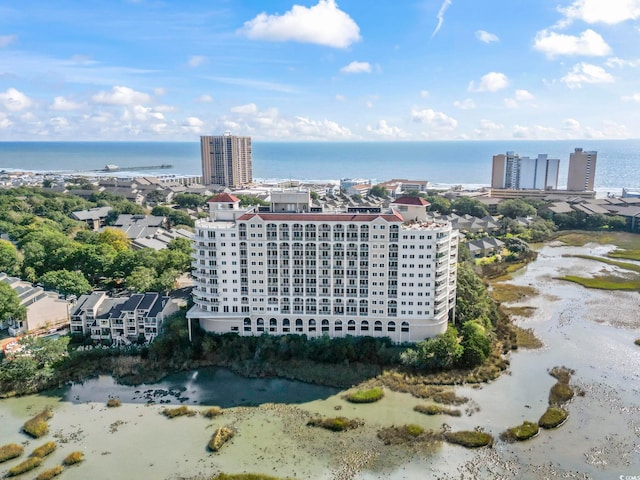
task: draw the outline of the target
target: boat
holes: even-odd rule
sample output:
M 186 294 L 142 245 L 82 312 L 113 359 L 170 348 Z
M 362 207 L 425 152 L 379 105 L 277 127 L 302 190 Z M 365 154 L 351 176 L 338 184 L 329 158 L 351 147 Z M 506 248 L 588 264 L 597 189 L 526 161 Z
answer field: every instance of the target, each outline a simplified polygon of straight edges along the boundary
M 111 164 L 107 164 L 104 168 L 103 170 L 108 172 L 111 171 L 115 171 L 119 170 L 119 169 L 118 165 Z

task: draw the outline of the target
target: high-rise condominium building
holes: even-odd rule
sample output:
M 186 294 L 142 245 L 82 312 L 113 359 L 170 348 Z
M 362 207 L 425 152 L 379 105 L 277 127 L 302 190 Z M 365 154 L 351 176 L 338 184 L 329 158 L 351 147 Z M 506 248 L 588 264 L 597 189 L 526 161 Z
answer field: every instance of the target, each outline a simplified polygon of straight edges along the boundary
M 505 154 L 501 154 L 493 156 L 492 181 L 492 188 L 497 189 L 527 189 L 542 190 L 557 189 L 559 169 L 559 159 L 549 159 L 546 154 L 539 154 L 536 158 L 522 157 L 512 151 Z
M 581 148 L 575 148 L 574 152 L 570 154 L 569 167 L 567 183 L 567 190 L 572 191 L 593 191 L 597 156 L 597 151 L 585 151 Z
M 197 320 L 204 330 L 221 333 L 234 332 L 246 336 L 268 334 L 304 334 L 310 337 L 360 335 L 392 338 L 395 342 L 418 341 L 444 332 L 456 298 L 457 233 L 448 222 L 429 222 L 426 215 L 427 201 L 411 197 L 397 199 L 388 213 L 324 213 L 310 204 L 309 191 L 283 191 L 271 192 L 271 206 L 242 209 L 237 198 L 229 194 L 218 194 L 209 201 L 210 219 L 197 221 L 194 239 L 194 305 L 187 315 L 190 320 Z
M 231 136 L 230 132 L 226 132 L 221 136 L 201 136 L 201 152 L 203 179 L 203 184 L 207 185 L 214 184 L 232 187 L 239 187 L 252 183 L 252 160 L 251 137 Z

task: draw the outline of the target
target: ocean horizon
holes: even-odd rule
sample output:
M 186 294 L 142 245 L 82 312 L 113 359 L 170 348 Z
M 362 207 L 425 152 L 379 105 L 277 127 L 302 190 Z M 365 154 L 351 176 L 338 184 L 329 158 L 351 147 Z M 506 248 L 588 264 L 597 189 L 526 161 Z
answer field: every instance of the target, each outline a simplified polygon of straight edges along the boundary
M 493 155 L 513 151 L 523 156 L 533 157 L 543 153 L 560 160 L 559 188 L 566 186 L 569 155 L 576 148 L 598 151 L 595 182 L 596 190 L 617 193 L 623 188 L 640 189 L 640 139 L 628 140 L 563 140 L 547 141 L 515 140 L 399 142 L 277 142 L 253 141 L 253 175 L 256 180 L 279 179 L 293 179 L 307 181 L 337 180 L 343 178 L 363 178 L 379 181 L 400 178 L 427 180 L 436 185 L 489 185 Z M 200 146 L 198 142 L 0 142 L 0 170 L 12 170 L 42 172 L 97 173 L 110 163 L 127 169 L 164 165 L 172 168 L 131 170 L 117 173 L 117 175 L 201 175 Z

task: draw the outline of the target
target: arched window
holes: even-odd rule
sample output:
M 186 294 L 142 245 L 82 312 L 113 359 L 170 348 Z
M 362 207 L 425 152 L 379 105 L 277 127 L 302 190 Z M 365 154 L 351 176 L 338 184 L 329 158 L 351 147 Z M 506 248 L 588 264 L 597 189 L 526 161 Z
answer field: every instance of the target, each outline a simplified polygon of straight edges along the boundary
M 375 321 L 374 326 L 374 331 L 381 332 L 382 330 L 382 322 L 380 321 Z
M 316 330 L 316 320 L 314 319 L 310 319 L 308 323 L 308 328 L 309 332 L 315 332 Z
M 246 332 L 250 332 L 252 328 L 252 324 L 251 319 L 247 317 L 248 318 L 245 318 L 243 322 L 244 324 L 244 329 L 242 329 Z
M 290 320 L 286 318 L 284 319 L 283 320 L 283 332 L 286 333 L 290 332 Z
M 258 318 L 257 321 L 257 331 L 260 332 L 264 332 L 264 319 L 262 318 Z
M 334 330 L 337 331 L 342 331 L 342 321 L 340 320 L 336 320 L 334 324 Z
M 348 324 L 347 329 L 349 331 L 355 331 L 356 327 L 356 323 L 355 320 L 349 320 L 347 326 Z
M 387 330 L 390 332 L 395 332 L 396 330 L 396 323 L 394 321 L 390 321 L 388 324 L 388 326 Z
M 361 322 L 361 328 L 360 326 L 361 331 L 369 331 L 369 322 L 365 320 Z
M 408 322 L 404 321 L 403 321 L 401 325 L 401 331 L 404 332 L 409 332 L 409 330 L 410 326 Z
M 304 331 L 303 327 L 303 323 L 302 319 L 296 319 L 295 324 L 296 328 L 295 329 L 296 332 L 302 332 Z
M 324 332 L 328 332 L 330 328 L 330 324 L 329 320 L 325 319 L 323 319 L 321 323 L 321 331 Z
M 272 332 L 277 332 L 277 321 L 275 318 L 271 318 L 269 321 L 269 331 Z

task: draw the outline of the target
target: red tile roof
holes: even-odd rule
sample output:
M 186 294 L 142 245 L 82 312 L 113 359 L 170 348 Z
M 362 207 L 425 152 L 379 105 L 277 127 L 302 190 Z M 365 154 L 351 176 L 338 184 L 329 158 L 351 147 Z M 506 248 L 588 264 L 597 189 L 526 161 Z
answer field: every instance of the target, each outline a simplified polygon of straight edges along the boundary
M 239 221 L 245 221 L 257 217 L 266 221 L 314 221 L 319 222 L 323 221 L 332 222 L 369 222 L 381 218 L 389 222 L 394 222 L 401 223 L 404 221 L 400 215 L 396 213 L 392 214 L 354 214 L 350 213 L 340 214 L 306 213 L 247 213 L 238 218 Z
M 423 206 L 427 206 L 431 204 L 424 199 L 420 197 L 403 196 L 395 200 L 392 204 L 410 205 Z
M 235 196 L 231 194 L 225 193 L 221 193 L 214 196 L 207 201 L 208 203 L 211 202 L 223 203 L 236 202 L 240 202 L 240 199 Z

